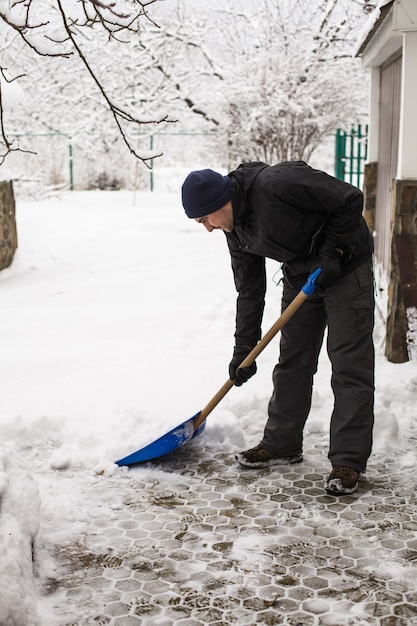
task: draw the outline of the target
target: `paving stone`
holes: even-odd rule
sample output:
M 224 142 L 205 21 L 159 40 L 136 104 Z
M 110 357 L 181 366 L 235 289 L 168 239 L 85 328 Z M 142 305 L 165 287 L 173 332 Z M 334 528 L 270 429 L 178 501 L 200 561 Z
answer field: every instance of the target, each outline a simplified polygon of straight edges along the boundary
M 385 460 L 383 470 L 375 460 L 367 476 L 355 494 L 337 499 L 324 493 L 323 485 L 329 471 L 326 444 L 319 435 L 309 434 L 303 462 L 295 467 L 277 466 L 256 471 L 242 469 L 229 457 L 196 441 L 147 467 L 158 469 L 153 480 L 139 466 L 114 477 L 101 487 L 117 495 L 117 502 L 91 523 L 77 543 L 54 547 L 60 575 L 48 591 L 56 606 L 62 601 L 73 616 L 66 626 L 89 623 L 110 626 L 245 626 L 277 624 L 294 626 L 417 626 L 417 577 L 414 572 L 417 556 L 417 501 L 412 488 L 403 494 L 395 459 Z M 176 476 L 177 480 L 164 481 L 164 474 Z

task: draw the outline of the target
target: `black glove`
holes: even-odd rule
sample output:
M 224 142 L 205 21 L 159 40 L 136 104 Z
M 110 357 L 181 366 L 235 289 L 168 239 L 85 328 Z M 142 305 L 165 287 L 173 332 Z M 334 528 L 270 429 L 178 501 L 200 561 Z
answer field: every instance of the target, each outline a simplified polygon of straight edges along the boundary
M 341 265 L 340 260 L 343 255 L 343 251 L 337 248 L 333 248 L 327 244 L 323 244 L 320 249 L 313 266 L 311 272 L 318 268 L 322 269 L 316 281 L 316 285 L 324 289 L 330 286 L 340 277 L 341 271 Z
M 254 362 L 249 366 L 240 369 L 239 366 L 249 353 L 251 352 L 252 348 L 245 346 L 235 346 L 232 359 L 229 365 L 229 375 L 231 380 L 233 380 L 236 386 L 240 386 L 256 373 L 257 369 L 256 363 Z

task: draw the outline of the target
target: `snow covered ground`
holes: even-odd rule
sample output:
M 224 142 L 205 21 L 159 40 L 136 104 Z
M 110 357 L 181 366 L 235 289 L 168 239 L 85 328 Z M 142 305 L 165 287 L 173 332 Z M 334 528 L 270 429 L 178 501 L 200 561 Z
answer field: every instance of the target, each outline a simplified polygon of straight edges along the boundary
M 0 625 L 5 626 L 54 626 L 62 623 L 41 596 L 42 582 L 57 576 L 57 565 L 49 546 L 74 538 L 86 522 L 85 487 L 88 483 L 88 515 L 90 519 L 109 501 L 115 516 L 128 469 L 115 466 L 114 461 L 157 438 L 201 409 L 225 381 L 233 344 L 235 294 L 226 245 L 222 233 L 210 233 L 184 217 L 179 194 L 118 192 L 72 192 L 42 201 L 17 201 L 19 247 L 12 266 L 0 273 L 0 407 Z M 417 455 L 415 440 L 417 393 L 416 363 L 389 364 L 383 356 L 383 325 L 378 316 L 375 334 L 377 353 L 376 417 L 374 458 L 397 457 L 398 472 L 408 479 L 415 474 Z M 206 431 L 199 439 L 203 447 L 205 442 L 227 454 L 257 442 L 264 426 L 264 414 L 271 389 L 271 372 L 277 353 L 277 340 L 258 358 L 258 374 L 244 387 L 232 390 L 208 418 Z M 316 380 L 312 411 L 306 431 L 327 436 L 332 401 L 327 357 L 323 352 Z M 264 320 L 265 332 L 280 313 L 279 265 L 269 263 L 268 299 Z M 161 482 L 161 468 L 149 466 L 142 470 L 147 481 Z M 171 472 L 165 476 L 170 486 L 185 479 Z M 32 541 L 36 538 L 35 572 L 32 572 Z

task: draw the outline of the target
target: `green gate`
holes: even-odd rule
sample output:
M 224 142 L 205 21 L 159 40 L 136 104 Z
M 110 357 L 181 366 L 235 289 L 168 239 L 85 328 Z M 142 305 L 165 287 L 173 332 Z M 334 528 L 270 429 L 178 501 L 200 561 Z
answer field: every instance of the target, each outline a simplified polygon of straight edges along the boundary
M 355 129 L 353 126 L 349 132 L 337 128 L 335 139 L 335 174 L 336 178 L 343 180 L 362 189 L 363 181 L 364 166 L 367 156 L 367 146 L 368 126 L 358 125 Z

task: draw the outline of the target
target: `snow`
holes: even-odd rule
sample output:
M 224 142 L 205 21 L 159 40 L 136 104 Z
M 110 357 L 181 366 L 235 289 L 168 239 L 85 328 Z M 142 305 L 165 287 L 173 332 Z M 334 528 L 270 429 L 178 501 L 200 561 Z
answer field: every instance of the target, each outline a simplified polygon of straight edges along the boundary
M 1 74 L 0 76 L 0 87 L 2 96 L 3 106 L 11 110 L 18 104 L 21 103 L 28 104 L 28 100 L 23 90 L 20 86 L 16 80 L 11 80 L 9 77 L 7 81 Z
M 417 357 L 417 308 L 413 306 L 406 309 L 407 324 L 409 329 L 407 337 L 408 346 L 410 358 L 414 361 Z
M 0 527 L 0 578 L 1 582 L 0 603 L 0 624 L 10 624 L 25 624 L 29 626 L 37 623 L 36 596 L 32 571 L 32 562 L 31 545 L 39 527 L 39 514 L 40 500 L 38 490 L 27 472 L 20 467 L 13 455 L 8 455 L 4 450 L 0 456 L 0 500 L 1 504 Z
M 359 34 L 356 44 L 355 51 L 355 55 L 357 55 L 361 49 L 363 45 L 375 27 L 381 15 L 381 9 L 385 6 L 391 4 L 393 0 L 378 0 L 374 10 L 370 13 Z
M 39 202 L 17 200 L 19 247 L 12 266 L 0 273 L 1 413 L 0 434 L 0 624 L 50 625 L 54 622 L 38 595 L 35 578 L 50 576 L 56 566 L 41 549 L 34 578 L 30 546 L 41 525 L 52 542 L 75 536 L 108 498 L 115 516 L 120 508 L 119 484 L 128 470 L 114 465 L 117 459 L 149 443 L 201 409 L 225 381 L 233 344 L 235 294 L 227 249 L 222 232 L 210 233 L 184 217 L 178 193 L 115 192 L 71 192 Z M 417 452 L 411 438 L 417 398 L 417 377 L 415 362 L 391 364 L 383 357 L 383 324 L 379 316 L 375 332 L 377 351 L 376 421 L 374 455 L 398 454 L 399 471 L 416 468 Z M 230 453 L 257 442 L 264 426 L 266 405 L 271 391 L 270 377 L 277 351 L 275 340 L 258 359 L 258 374 L 241 389 L 232 389 L 208 418 L 203 437 Z M 305 430 L 327 436 L 332 403 L 327 356 L 323 350 L 315 383 L 312 411 Z M 264 319 L 264 333 L 279 314 L 281 289 L 276 284 L 277 263 L 268 263 L 268 299 Z M 251 534 L 236 538 L 233 548 L 235 559 L 262 559 L 262 543 L 271 539 Z M 105 492 L 102 481 L 92 495 L 88 512 L 82 508 L 81 476 L 100 482 L 99 473 L 111 481 Z M 184 479 L 147 465 L 141 476 L 169 487 Z M 323 608 L 314 600 L 317 613 Z M 380 570 L 390 564 L 377 563 Z M 284 518 L 276 527 L 284 528 Z

